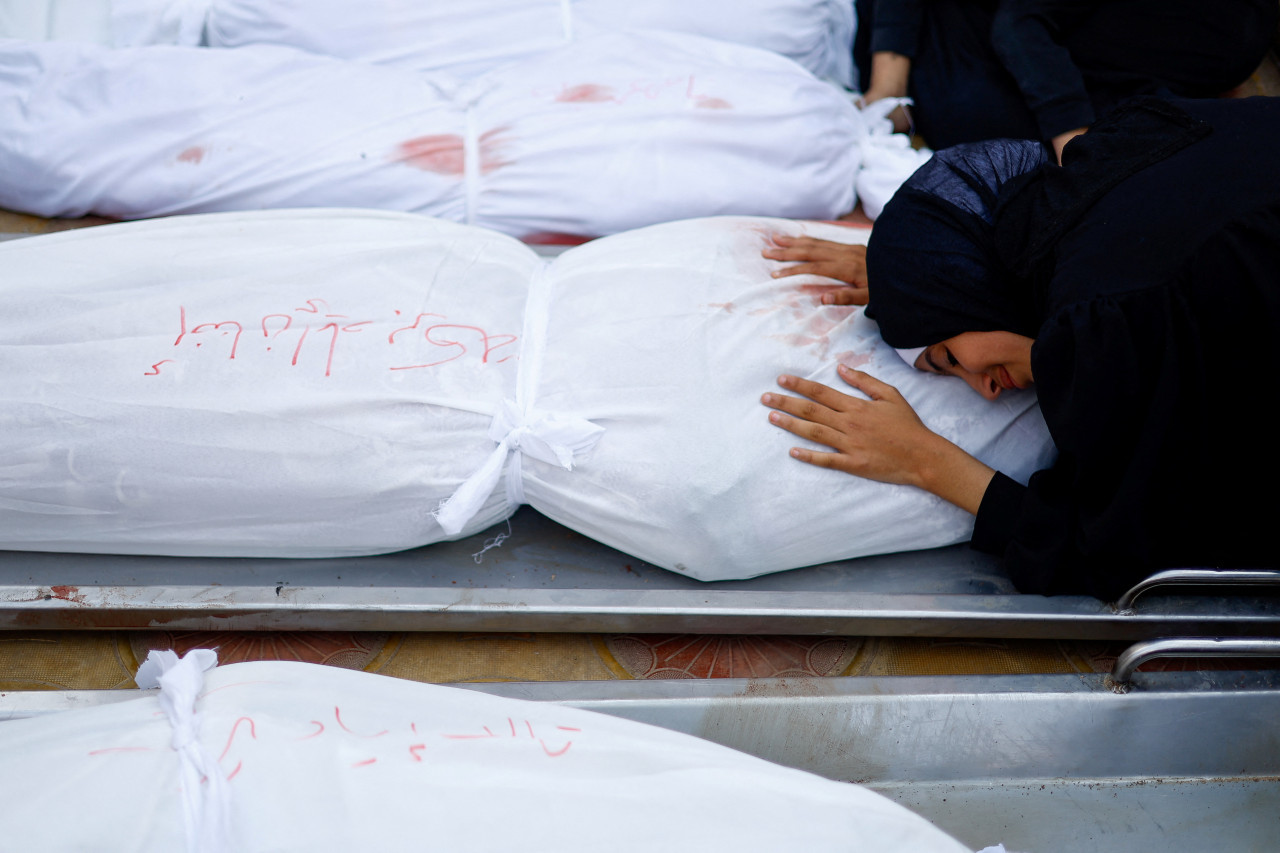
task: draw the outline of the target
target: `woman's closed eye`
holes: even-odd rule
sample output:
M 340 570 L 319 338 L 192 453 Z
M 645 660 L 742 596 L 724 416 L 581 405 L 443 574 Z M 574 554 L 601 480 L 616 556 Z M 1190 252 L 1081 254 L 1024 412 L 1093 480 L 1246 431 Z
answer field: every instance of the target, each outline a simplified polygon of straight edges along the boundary
M 929 372 L 945 375 L 949 372 L 940 365 L 935 359 L 936 352 L 934 347 L 927 347 L 923 353 L 923 360 L 927 364 Z M 954 357 L 947 348 L 943 347 L 942 348 L 947 364 L 953 367 L 958 364 Z

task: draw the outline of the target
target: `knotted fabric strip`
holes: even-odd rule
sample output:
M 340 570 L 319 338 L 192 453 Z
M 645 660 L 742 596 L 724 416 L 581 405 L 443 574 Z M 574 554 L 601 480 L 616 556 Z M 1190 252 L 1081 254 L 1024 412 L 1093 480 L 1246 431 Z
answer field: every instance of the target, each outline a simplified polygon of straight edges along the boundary
M 496 486 L 509 453 L 513 455 L 507 471 L 507 501 L 513 507 L 524 502 L 521 459 L 524 455 L 572 471 L 575 455 L 590 449 L 604 432 L 603 428 L 581 418 L 565 418 L 531 409 L 523 412 L 515 401 L 505 400 L 491 423 L 488 436 L 498 444 L 479 469 L 470 476 L 436 512 L 437 520 L 448 535 L 457 535 L 475 515 Z
M 542 462 L 572 470 L 576 457 L 594 447 L 605 429 L 582 418 L 541 411 L 533 404 L 544 352 L 551 290 L 548 262 L 544 261 L 533 277 L 526 306 L 515 400 L 504 400 L 490 425 L 488 436 L 498 444 L 484 462 L 434 513 L 437 521 L 448 535 L 457 535 L 476 514 L 495 488 L 509 454 L 512 460 L 507 469 L 506 498 L 512 510 L 524 501 L 522 482 L 522 458 L 526 455 Z
M 159 703 L 172 728 L 171 746 L 179 755 L 184 824 L 188 843 L 187 849 L 196 853 L 218 853 L 230 849 L 228 828 L 229 808 L 229 793 L 227 781 L 218 763 L 199 741 L 200 720 L 194 706 L 204 686 L 204 673 L 217 665 L 217 652 L 205 649 L 190 650 L 181 660 L 171 650 L 152 650 L 134 678 L 140 688 L 160 687 Z

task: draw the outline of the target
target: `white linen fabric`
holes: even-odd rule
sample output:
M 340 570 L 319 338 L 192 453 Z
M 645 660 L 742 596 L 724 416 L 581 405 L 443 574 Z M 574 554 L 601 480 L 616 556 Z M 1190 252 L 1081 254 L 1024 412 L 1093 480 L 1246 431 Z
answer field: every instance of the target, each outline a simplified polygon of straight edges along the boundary
M 310 664 L 266 662 L 221 666 L 205 675 L 204 689 L 194 703 L 199 743 L 227 780 L 229 832 L 224 845 L 206 833 L 189 839 L 182 818 L 182 756 L 171 747 L 171 724 L 154 694 L 111 705 L 0 723 L 0 808 L 15 817 L 6 821 L 5 844 L 15 850 L 245 851 L 447 850 L 451 851 L 534 850 L 647 852 L 656 851 L 879 851 L 883 853 L 962 853 L 967 849 L 920 816 L 862 787 L 783 767 L 698 738 L 604 714 Z M 74 819 L 16 819 L 18 815 L 73 815 Z
M 0 336 L 0 398 L 0 531 L 11 548 L 147 554 L 316 556 L 373 553 L 406 548 L 445 538 L 431 512 L 492 452 L 486 431 L 514 378 L 528 282 L 541 261 L 512 238 L 422 217 L 372 213 L 291 212 L 161 220 L 22 240 L 0 245 L 0 302 L 8 319 Z M 503 493 L 488 498 L 459 534 L 475 533 L 509 514 Z
M 355 8 L 346 0 L 97 0 L 112 4 L 115 45 L 179 44 L 233 47 L 265 43 L 296 47 L 318 54 L 419 70 L 484 71 L 496 64 L 570 43 L 577 38 L 604 30 L 658 29 L 701 36 L 769 50 L 788 57 L 818 76 L 848 87 L 855 86 L 852 52 L 855 18 L 852 0 L 705 0 L 695 3 L 670 0 L 476 0 L 463 3 L 441 0 L 367 0 Z
M 39 41 L 46 40 L 62 40 L 107 45 L 114 44 L 113 15 L 116 11 L 111 0 L 0 0 L 0 39 L 7 38 Z
M 1008 394 L 991 404 L 954 379 L 908 369 L 858 309 L 819 303 L 832 282 L 814 277 L 772 278 L 776 263 L 760 257 L 772 233 L 808 234 L 845 241 L 864 240 L 867 230 L 781 220 L 726 217 L 666 224 L 594 241 L 546 263 L 525 246 L 495 233 L 405 214 L 343 211 L 280 211 L 181 218 L 109 226 L 0 244 L 0 494 L 0 548 L 225 556 L 322 556 L 392 551 L 475 532 L 509 515 L 521 500 L 576 530 L 660 566 L 701 579 L 738 578 L 861 555 L 939 546 L 969 538 L 972 518 L 924 491 L 863 480 L 790 460 L 786 451 L 797 439 L 769 424 L 759 398 L 783 371 L 839 386 L 835 364 L 863 368 L 898 387 L 929 426 L 1001 471 L 1023 480 L 1049 460 L 1053 448 L 1031 392 Z
M 110 50 L 80 43 L 0 41 L 0 207 L 44 216 L 141 218 L 168 214 L 287 207 L 354 206 L 416 212 L 482 225 L 518 236 L 549 231 L 595 236 L 674 219 L 717 214 L 743 214 L 828 219 L 852 210 L 867 127 L 847 96 L 772 53 L 692 36 L 650 32 L 601 35 L 500 68 L 471 81 L 315 56 L 289 48 L 265 46 L 223 50 L 171 47 Z
M 878 483 L 800 463 L 787 456 L 790 447 L 806 443 L 770 424 L 760 398 L 783 372 L 858 394 L 835 373 L 838 362 L 869 372 L 899 389 L 928 426 L 992 466 L 1023 482 L 1052 458 L 1053 448 L 1032 392 L 1019 392 L 989 403 L 957 379 L 928 374 L 905 366 L 861 308 L 821 305 L 821 297 L 834 283 L 814 276 L 773 279 L 770 273 L 780 265 L 759 255 L 773 233 L 811 235 L 843 242 L 864 242 L 870 230 L 808 223 L 730 218 L 653 226 L 580 246 L 556 259 L 545 356 L 535 397 L 544 410 L 597 423 L 606 433 L 571 471 L 526 459 L 523 478 L 525 500 L 541 512 L 597 540 L 702 581 L 754 576 L 780 565 L 796 567 L 849 557 L 934 547 L 969 539 L 973 517 L 920 489 Z

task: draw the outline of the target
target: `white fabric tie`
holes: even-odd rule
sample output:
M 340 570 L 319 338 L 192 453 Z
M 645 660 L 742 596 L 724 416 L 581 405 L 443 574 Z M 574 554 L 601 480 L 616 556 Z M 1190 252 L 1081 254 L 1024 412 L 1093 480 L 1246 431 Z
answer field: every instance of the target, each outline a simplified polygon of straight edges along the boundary
M 204 748 L 199 739 L 200 720 L 195 710 L 195 704 L 204 687 L 204 673 L 217 666 L 217 653 L 211 650 L 194 649 L 181 659 L 171 650 L 152 650 L 134 678 L 140 689 L 160 687 L 159 703 L 172 728 L 171 746 L 179 754 L 184 821 L 189 850 L 195 853 L 220 853 L 230 848 L 228 839 L 229 795 L 227 781 L 214 757 Z
M 496 486 L 509 453 L 514 453 L 507 475 L 507 500 L 513 507 L 524 502 L 521 461 L 523 455 L 572 471 L 575 456 L 592 448 L 604 432 L 603 428 L 581 418 L 567 418 L 534 410 L 524 411 L 512 400 L 505 400 L 491 423 L 488 436 L 498 444 L 485 461 L 434 514 L 446 534 L 457 535 L 475 515 Z
M 475 226 L 483 165 L 480 139 L 479 120 L 476 114 L 476 108 L 481 99 L 493 89 L 495 84 L 490 81 L 478 80 L 461 80 L 443 75 L 425 77 L 426 82 L 457 109 L 462 115 L 464 223 Z
M 508 454 L 513 454 L 507 475 L 506 495 L 512 509 L 525 501 L 522 483 L 522 459 L 524 455 L 572 471 L 576 456 L 593 448 L 605 430 L 585 419 L 540 411 L 533 404 L 544 353 L 552 289 L 549 262 L 544 261 L 533 274 L 526 303 L 515 400 L 505 399 L 490 424 L 488 435 L 497 445 L 484 462 L 434 513 L 437 521 L 449 536 L 458 535 L 477 513 L 496 486 Z

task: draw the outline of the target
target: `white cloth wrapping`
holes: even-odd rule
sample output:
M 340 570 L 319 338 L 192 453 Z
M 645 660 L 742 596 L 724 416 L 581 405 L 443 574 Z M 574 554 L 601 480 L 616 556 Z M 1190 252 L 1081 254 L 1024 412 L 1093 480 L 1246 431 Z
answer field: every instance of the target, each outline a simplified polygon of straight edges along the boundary
M 367 0 L 354 8 L 348 0 L 96 0 L 113 5 L 115 45 L 178 44 L 235 47 L 264 43 L 292 46 L 318 54 L 421 70 L 473 73 L 604 30 L 658 29 L 707 37 L 768 50 L 787 56 L 819 77 L 853 88 L 852 45 L 855 20 L 852 0 L 647 0 L 469 0 L 465 4 L 446 0 Z
M 873 220 L 878 218 L 884 207 L 904 182 L 932 156 L 932 150 L 925 148 L 913 149 L 909 135 L 895 132 L 887 115 L 900 105 L 907 106 L 913 102 L 908 98 L 885 98 L 860 108 L 862 120 L 860 130 L 863 134 L 859 142 L 859 148 L 862 158 L 855 183 L 857 196 L 866 215 Z
M 833 282 L 812 276 L 773 279 L 769 273 L 780 265 L 759 256 L 771 233 L 806 234 L 847 242 L 862 242 L 870 231 L 821 224 L 727 218 L 655 226 L 583 245 L 557 258 L 547 347 L 536 399 L 542 409 L 600 424 L 606 434 L 570 471 L 525 460 L 524 489 L 527 501 L 541 512 L 593 538 L 659 565 L 704 580 L 754 576 L 782 565 L 797 567 L 848 557 L 933 547 L 965 540 L 972 531 L 972 516 L 919 489 L 877 483 L 799 463 L 787 455 L 800 440 L 770 424 L 759 397 L 785 372 L 848 390 L 835 371 L 837 362 L 862 369 L 899 388 L 927 425 L 992 466 L 1022 481 L 1052 459 L 1052 445 L 1032 393 L 1003 394 L 995 403 L 986 401 L 957 379 L 927 374 L 904 365 L 859 308 L 821 305 L 820 298 Z
M 198 740 L 226 776 L 230 811 L 228 851 L 546 851 L 769 851 L 792 850 L 897 853 L 964 853 L 965 847 L 905 808 L 864 788 L 789 769 L 688 735 L 561 705 L 524 701 L 322 666 L 294 663 L 243 663 L 208 672 L 196 708 L 202 721 Z M 4 845 L 13 850 L 126 850 L 165 853 L 187 850 L 179 792 L 181 760 L 171 747 L 170 724 L 154 695 L 116 704 L 0 724 L 0 814 L 6 815 Z
M 478 224 L 519 236 L 548 231 L 595 236 L 678 218 L 729 213 L 827 219 L 852 210 L 864 129 L 861 116 L 845 95 L 775 54 L 698 37 L 653 33 L 605 34 L 465 81 L 322 57 L 271 46 L 221 50 L 159 46 L 115 51 L 82 44 L 0 42 L 0 207 L 46 216 L 100 215 L 132 219 L 178 213 L 289 207 L 354 206 L 417 212 Z
M 507 517 L 520 499 L 568 526 L 660 566 L 703 579 L 737 578 L 855 556 L 946 545 L 970 536 L 970 516 L 921 490 L 876 483 L 795 462 L 786 453 L 797 439 L 770 425 L 759 398 L 783 371 L 838 385 L 836 361 L 866 369 L 899 388 L 931 428 L 1019 480 L 1048 461 L 1053 449 L 1031 392 L 1013 393 L 989 404 L 959 381 L 909 369 L 857 309 L 819 304 L 829 280 L 770 277 L 777 264 L 759 256 L 774 231 L 850 241 L 865 238 L 866 230 L 777 220 L 719 218 L 662 225 L 595 241 L 547 263 L 518 242 L 494 233 L 404 214 L 342 211 L 278 211 L 178 218 L 103 227 L 0 244 L 0 548 L 193 555 L 325 556 L 392 551 L 477 531 Z M 446 516 L 447 530 L 432 515 L 467 482 L 481 482 Z
M 541 262 L 529 249 L 502 235 L 419 217 L 377 213 L 337 214 L 316 211 L 162 220 L 0 244 L 0 302 L 13 319 L 0 334 L 0 364 L 10 371 L 0 383 L 0 531 L 15 547 L 134 553 L 313 556 L 371 553 L 411 547 L 445 537 L 431 513 L 493 450 L 486 431 L 514 383 L 528 282 Z M 477 532 L 508 515 L 505 495 L 494 494 L 458 534 Z
M 106 45 L 113 44 L 113 0 L 0 0 L 0 39 L 7 38 L 31 40 L 64 40 Z

